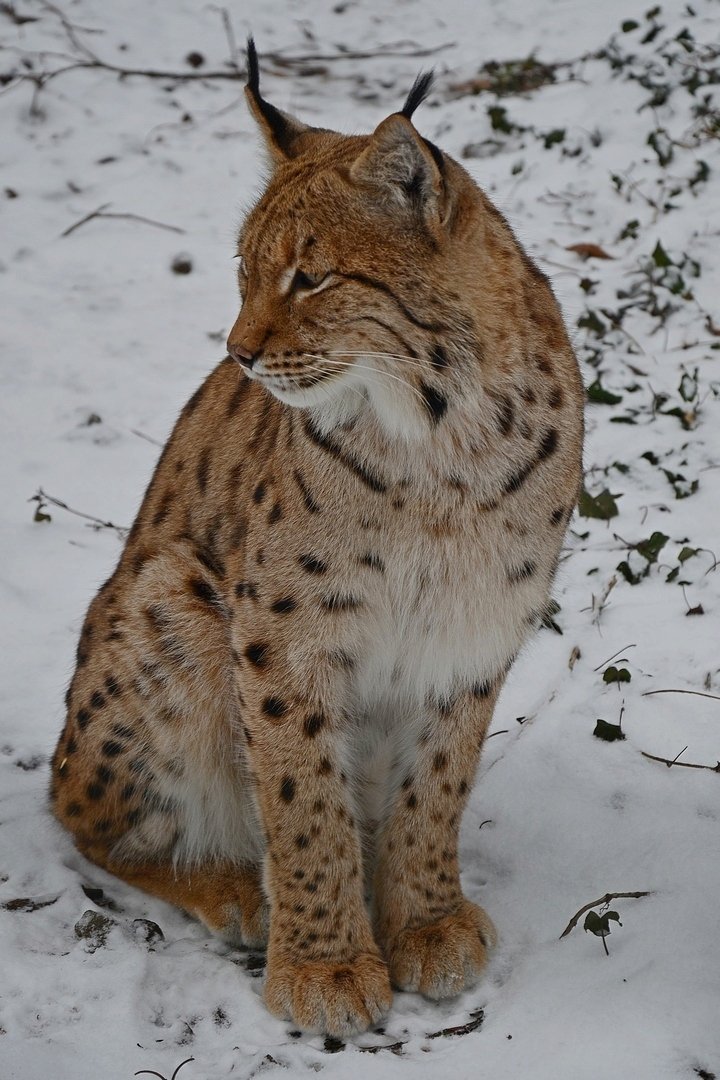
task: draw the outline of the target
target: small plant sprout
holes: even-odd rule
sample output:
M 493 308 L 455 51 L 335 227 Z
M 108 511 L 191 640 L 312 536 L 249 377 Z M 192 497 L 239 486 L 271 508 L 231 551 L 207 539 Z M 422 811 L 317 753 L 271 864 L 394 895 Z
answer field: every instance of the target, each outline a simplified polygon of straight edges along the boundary
M 605 954 L 609 956 L 609 952 L 606 941 L 606 937 L 610 935 L 610 921 L 617 922 L 618 926 L 622 926 L 618 913 L 613 910 L 608 910 L 604 912 L 596 912 L 592 910 L 587 913 L 583 925 L 585 932 L 591 932 L 602 939 Z

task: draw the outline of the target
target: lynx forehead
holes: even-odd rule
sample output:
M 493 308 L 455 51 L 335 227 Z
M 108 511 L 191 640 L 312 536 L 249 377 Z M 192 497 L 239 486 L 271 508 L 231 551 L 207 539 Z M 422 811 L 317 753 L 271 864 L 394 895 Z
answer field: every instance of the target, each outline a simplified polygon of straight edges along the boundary
M 240 308 L 223 360 L 185 406 L 158 463 L 117 568 L 89 606 L 67 699 L 67 720 L 52 763 L 51 806 L 85 855 L 127 881 L 175 903 L 233 942 L 268 946 L 265 1000 L 272 1011 L 305 1029 L 346 1036 L 376 1023 L 391 1005 L 391 985 L 440 999 L 457 993 L 479 976 L 496 935 L 489 917 L 459 887 L 458 828 L 498 694 L 523 640 L 543 616 L 580 477 L 583 387 L 550 284 L 520 247 L 507 223 L 460 165 L 418 133 L 411 118 L 430 88 L 430 76 L 417 79 L 404 106 L 364 137 L 308 127 L 269 104 L 260 94 L 257 55 L 249 42 L 247 97 L 271 158 L 273 176 L 238 237 Z

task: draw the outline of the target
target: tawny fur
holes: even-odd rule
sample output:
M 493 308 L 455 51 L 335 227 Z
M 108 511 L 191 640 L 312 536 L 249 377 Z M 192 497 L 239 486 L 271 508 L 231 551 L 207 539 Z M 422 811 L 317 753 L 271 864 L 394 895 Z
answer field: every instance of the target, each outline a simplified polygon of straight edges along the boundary
M 419 136 L 407 115 L 393 114 L 369 137 L 349 137 L 305 127 L 264 103 L 254 83 L 248 96 L 274 159 L 273 178 L 240 234 L 242 310 L 228 340 L 229 353 L 184 408 L 154 474 L 116 571 L 91 603 L 80 641 L 66 724 L 53 761 L 52 808 L 87 856 L 125 879 L 183 907 L 229 938 L 257 945 L 269 933 L 266 999 L 271 1010 L 305 1028 L 344 1036 L 377 1022 L 390 1006 L 390 983 L 438 998 L 457 993 L 478 977 L 495 934 L 488 916 L 461 894 L 457 853 L 458 828 L 498 693 L 517 651 L 545 612 L 564 532 L 579 491 L 583 386 L 548 280 L 525 255 L 503 218 L 459 165 Z

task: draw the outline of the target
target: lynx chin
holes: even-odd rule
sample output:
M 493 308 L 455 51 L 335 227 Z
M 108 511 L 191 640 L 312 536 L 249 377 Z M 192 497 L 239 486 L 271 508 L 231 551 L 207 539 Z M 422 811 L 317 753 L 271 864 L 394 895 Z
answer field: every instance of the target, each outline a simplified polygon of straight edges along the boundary
M 391 986 L 439 999 L 459 993 L 480 976 L 496 936 L 489 916 L 460 890 L 457 833 L 498 694 L 522 643 L 543 618 L 581 475 L 583 391 L 578 369 L 550 284 L 517 242 L 507 222 L 459 164 L 417 132 L 411 117 L 430 89 L 431 75 L 418 77 L 403 107 L 363 137 L 310 127 L 272 106 L 260 94 L 257 55 L 249 41 L 247 101 L 268 148 L 273 175 L 241 230 L 237 250 L 241 310 L 228 338 L 228 355 L 186 403 L 157 466 L 117 567 L 89 606 L 67 699 L 67 720 L 52 763 L 52 808 L 86 857 L 134 885 L 176 904 L 231 941 L 268 948 L 264 997 L 270 1011 L 305 1030 L 345 1037 L 378 1023 L 391 1007 Z

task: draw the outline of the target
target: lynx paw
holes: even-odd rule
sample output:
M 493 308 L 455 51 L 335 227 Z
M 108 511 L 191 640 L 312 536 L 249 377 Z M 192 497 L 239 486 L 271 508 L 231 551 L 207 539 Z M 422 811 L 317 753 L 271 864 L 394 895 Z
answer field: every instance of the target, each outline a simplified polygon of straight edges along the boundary
M 393 984 L 402 990 L 417 991 L 434 1000 L 454 996 L 473 984 L 486 964 L 488 949 L 496 943 L 496 932 L 491 921 L 483 909 L 465 900 L 458 912 L 416 929 L 407 929 L 401 932 L 390 950 L 389 965 Z
M 364 1031 L 381 1020 L 388 1012 L 393 999 L 386 964 L 378 957 L 371 954 L 361 954 L 349 963 L 314 962 L 294 963 L 281 957 L 270 962 L 265 989 L 265 1000 L 268 1007 L 276 1016 L 291 1020 L 302 1030 L 344 1038 Z

